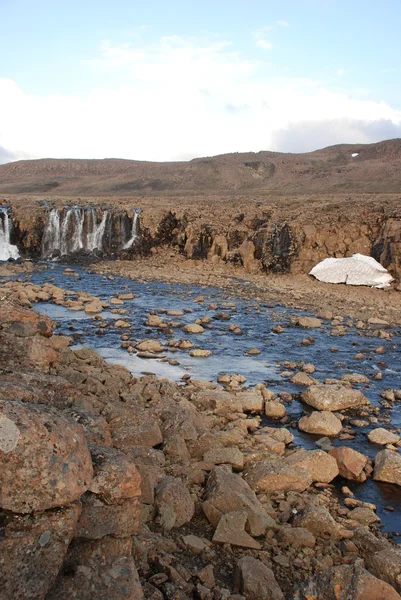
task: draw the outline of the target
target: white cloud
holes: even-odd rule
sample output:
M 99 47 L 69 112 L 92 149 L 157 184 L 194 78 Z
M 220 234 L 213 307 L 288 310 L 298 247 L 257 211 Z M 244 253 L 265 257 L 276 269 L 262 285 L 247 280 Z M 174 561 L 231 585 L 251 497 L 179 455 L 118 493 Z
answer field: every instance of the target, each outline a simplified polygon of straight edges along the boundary
M 102 84 L 85 95 L 30 95 L 10 79 L 0 79 L 0 113 L 8 117 L 0 121 L 0 145 L 9 156 L 57 157 L 100 158 L 111 156 L 147 160 L 177 160 L 228 152 L 271 149 L 290 150 L 299 146 L 300 130 L 307 138 L 308 134 L 302 123 L 313 129 L 313 140 L 320 145 L 328 145 L 334 137 L 340 141 L 376 141 L 382 129 L 372 127 L 373 123 L 384 122 L 398 126 L 401 122 L 401 113 L 384 102 L 377 102 L 348 90 L 334 92 L 310 79 L 274 79 L 265 74 L 263 61 L 245 59 L 226 40 L 209 43 L 175 37 L 164 37 L 156 45 L 142 46 L 104 44 L 99 57 L 88 66 L 97 73 Z M 107 84 L 110 74 L 119 84 Z M 353 128 L 355 120 L 364 125 Z M 290 145 L 292 132 L 294 137 L 294 148 Z
M 287 21 L 283 20 L 279 20 L 278 22 L 277 20 L 277 25 L 283 27 L 289 27 L 289 23 Z
M 259 39 L 261 40 L 257 40 L 256 45 L 260 48 L 264 49 L 265 50 L 271 50 L 273 46 L 272 47 L 272 43 L 270 41 L 263 39 Z

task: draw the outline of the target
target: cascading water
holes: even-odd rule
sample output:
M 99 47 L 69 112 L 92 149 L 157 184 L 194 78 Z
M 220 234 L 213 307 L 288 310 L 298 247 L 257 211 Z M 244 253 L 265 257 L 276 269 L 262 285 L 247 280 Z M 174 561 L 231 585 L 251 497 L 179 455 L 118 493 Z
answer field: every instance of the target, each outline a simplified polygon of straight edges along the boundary
M 19 252 L 17 246 L 10 244 L 10 222 L 9 211 L 8 207 L 0 207 L 0 261 L 6 261 L 10 259 L 15 260 L 19 258 Z
M 42 242 L 42 257 L 49 258 L 59 255 L 63 256 L 83 250 L 90 252 L 94 251 L 95 249 L 102 250 L 103 238 L 108 216 L 108 212 L 104 210 L 101 222 L 98 225 L 96 212 L 95 208 L 85 209 L 76 206 L 71 208 L 65 208 L 61 214 L 57 208 L 53 208 L 48 214 Z
M 123 249 L 127 249 L 131 248 L 134 243 L 139 236 L 138 227 L 138 220 L 141 210 L 136 210 L 135 212 L 134 210 L 134 215 L 132 225 L 131 238 L 124 244 Z

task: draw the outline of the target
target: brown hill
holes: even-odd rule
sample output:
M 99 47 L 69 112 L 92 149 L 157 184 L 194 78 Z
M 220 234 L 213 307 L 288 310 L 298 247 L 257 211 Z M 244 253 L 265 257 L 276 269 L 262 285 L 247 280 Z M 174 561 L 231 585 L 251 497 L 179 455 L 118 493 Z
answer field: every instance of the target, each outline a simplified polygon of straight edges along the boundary
M 192 160 L 188 162 L 167 162 L 161 163 L 116 159 L 91 160 L 71 159 L 46 159 L 21 161 L 0 165 L 0 194 L 36 194 L 98 196 L 159 194 L 168 195 L 194 193 L 235 193 L 258 192 L 279 195 L 288 194 L 292 195 L 322 193 L 397 193 L 401 191 L 401 138 L 373 144 L 347 144 L 332 146 L 306 154 L 289 154 L 265 151 L 257 153 L 236 153 Z

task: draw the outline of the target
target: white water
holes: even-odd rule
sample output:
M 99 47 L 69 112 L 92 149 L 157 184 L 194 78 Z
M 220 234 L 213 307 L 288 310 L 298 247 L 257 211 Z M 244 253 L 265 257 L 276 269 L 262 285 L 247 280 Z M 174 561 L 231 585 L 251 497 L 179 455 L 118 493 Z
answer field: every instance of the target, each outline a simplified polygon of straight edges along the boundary
M 76 207 L 65 209 L 61 216 L 59 211 L 56 207 L 49 212 L 44 232 L 42 244 L 42 257 L 48 258 L 59 252 L 63 256 L 82 250 L 85 250 L 90 252 L 96 249 L 101 250 L 108 215 L 107 211 L 104 211 L 101 222 L 97 225 L 96 211 L 94 208 L 86 209 Z M 86 221 L 86 234 L 84 233 L 85 225 Z
M 6 261 L 10 259 L 15 260 L 19 258 L 19 252 L 17 246 L 10 244 L 10 221 L 8 211 L 6 207 L 0 207 L 0 261 Z
M 129 239 L 123 247 L 123 249 L 130 249 L 133 244 L 138 237 L 139 236 L 138 231 L 138 221 L 139 213 L 135 210 L 133 221 L 131 235 L 130 239 Z

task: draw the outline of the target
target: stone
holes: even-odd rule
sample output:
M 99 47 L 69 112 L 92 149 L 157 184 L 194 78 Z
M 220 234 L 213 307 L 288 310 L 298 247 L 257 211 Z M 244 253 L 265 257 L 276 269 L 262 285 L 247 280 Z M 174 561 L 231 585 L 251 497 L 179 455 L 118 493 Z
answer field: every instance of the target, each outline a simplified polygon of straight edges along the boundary
M 5 600 L 17 599 L 36 600 L 44 598 L 56 579 L 71 540 L 74 535 L 81 508 L 78 502 L 65 507 L 46 511 L 42 513 L 26 515 L 14 515 L 10 513 L 2 513 L 0 545 L 0 597 Z
M 386 449 L 377 453 L 376 458 L 375 456 L 374 472 L 373 476 L 374 480 L 379 481 L 396 484 L 396 485 L 401 486 L 401 455 L 391 450 Z
M 234 578 L 234 591 L 241 593 L 246 600 L 285 600 L 284 595 L 275 578 L 273 571 L 262 562 L 249 556 L 245 556 L 237 562 Z
M 245 468 L 245 480 L 255 492 L 261 492 L 267 494 L 277 492 L 299 491 L 301 492 L 307 489 L 312 483 L 312 475 L 302 466 L 294 466 L 286 464 L 284 460 L 273 461 L 267 460 L 252 462 L 248 462 Z
M 115 328 L 120 329 L 127 329 L 131 327 L 131 323 L 130 322 L 119 319 L 120 320 L 115 321 L 114 326 Z
M 202 508 L 207 518 L 212 525 L 216 527 L 224 514 L 236 511 L 246 511 L 248 518 L 247 529 L 252 536 L 259 536 L 265 534 L 267 529 L 277 529 L 277 524 L 267 513 L 248 484 L 239 475 L 233 474 L 227 466 L 218 466 L 213 469 L 207 481 L 205 499 L 202 505 Z
M 360 391 L 348 387 L 344 385 L 332 384 L 317 384 L 309 387 L 301 396 L 302 401 L 318 410 L 334 412 L 366 405 L 370 404 L 367 398 Z
M 274 439 L 287 445 L 291 443 L 294 439 L 294 435 L 290 431 L 284 427 L 277 428 L 273 427 L 265 427 L 258 432 L 260 433 L 265 433 Z
M 208 547 L 202 539 L 197 536 L 190 534 L 192 535 L 183 536 L 183 542 L 186 548 L 194 554 L 199 555 L 203 553 Z
M 163 442 L 163 437 L 158 420 L 150 410 L 137 407 L 123 405 L 117 406 L 108 405 L 102 414 L 108 421 L 113 441 L 115 447 L 124 451 L 140 447 L 152 447 L 157 446 Z
M 90 449 L 94 471 L 94 476 L 89 488 L 91 492 L 99 496 L 102 501 L 108 504 L 113 504 L 118 503 L 122 500 L 135 497 L 139 497 L 141 493 L 141 477 L 133 462 L 127 456 L 117 449 L 91 446 Z
M 132 535 L 139 530 L 140 510 L 140 506 L 137 498 L 132 498 L 125 500 L 121 500 L 119 504 L 107 504 L 94 494 L 88 493 L 81 498 L 82 506 L 82 512 L 77 527 L 76 536 L 82 538 L 95 539 L 99 539 L 108 535 L 112 535 L 116 537 L 124 537 Z
M 146 324 L 149 327 L 154 327 L 159 328 L 157 327 L 162 327 L 164 324 L 163 318 L 157 315 L 148 314 Z
M 93 474 L 91 458 L 82 427 L 53 408 L 45 406 L 0 400 L 0 507 L 14 512 L 25 513 L 44 510 L 69 504 L 81 496 L 89 487 Z
M 192 324 L 184 325 L 183 330 L 185 333 L 196 334 L 201 334 L 205 332 L 204 328 L 200 325 L 196 323 L 194 323 Z
M 294 376 L 290 378 L 291 383 L 292 383 L 299 386 L 307 387 L 318 383 L 316 379 L 312 377 L 311 377 L 304 372 L 299 372 L 294 375 Z
M 346 446 L 339 447 L 336 447 L 329 451 L 329 454 L 334 457 L 337 462 L 340 476 L 350 480 L 361 482 L 366 481 L 366 474 L 364 470 L 369 461 L 368 457 L 357 451 Z
M 139 342 L 135 347 L 138 350 L 144 352 L 154 352 L 158 353 L 163 351 L 163 348 L 161 344 L 157 340 L 145 339 Z
M 396 549 L 389 547 L 368 555 L 365 559 L 368 568 L 375 576 L 385 581 L 394 587 L 397 591 L 401 593 L 401 553 Z
M 261 390 L 252 389 L 251 390 L 247 390 L 237 393 L 237 398 L 240 402 L 242 406 L 242 411 L 246 413 L 262 413 L 264 404 L 264 400 Z
M 322 321 L 319 319 L 315 317 L 297 317 L 295 321 L 295 324 L 300 327 L 307 328 L 318 328 L 322 327 Z
M 283 459 L 285 463 L 294 467 L 300 467 L 310 473 L 313 482 L 330 483 L 339 473 L 339 469 L 335 458 L 331 456 L 322 450 L 314 450 L 310 451 L 300 450 Z
M 244 465 L 244 458 L 243 454 L 237 447 L 233 446 L 234 447 L 228 447 L 218 448 L 212 449 L 205 453 L 203 459 L 207 463 L 215 465 L 224 464 L 228 464 L 232 465 L 235 470 L 242 470 Z
M 242 413 L 242 403 L 239 395 L 216 389 L 206 389 L 198 392 L 194 398 L 195 405 L 202 410 L 210 410 L 219 416 L 225 416 L 234 413 Z
M 379 518 L 376 514 L 372 509 L 365 507 L 356 507 L 348 513 L 347 518 L 365 525 L 370 525 L 381 520 Z
M 236 546 L 247 548 L 251 548 L 257 550 L 261 550 L 261 545 L 248 534 L 245 530 L 245 526 L 248 516 L 246 511 L 235 511 L 223 515 L 218 524 L 212 540 L 213 543 L 218 544 L 230 544 Z
M 267 401 L 265 405 L 265 413 L 267 417 L 274 419 L 279 419 L 283 418 L 286 414 L 286 409 L 284 405 L 277 401 L 273 400 L 271 401 Z
M 95 300 L 91 302 L 86 304 L 84 309 L 86 314 L 95 314 L 99 313 L 103 311 L 103 307 L 102 303 L 98 300 Z
M 279 542 L 285 546 L 293 548 L 313 548 L 316 543 L 316 539 L 314 535 L 307 529 L 302 527 L 282 527 L 277 534 L 277 538 Z
M 74 540 L 70 546 L 66 560 L 54 585 L 45 600 L 145 600 L 132 554 L 132 542 L 130 538 L 119 539 L 108 536 L 98 540 Z
M 304 514 L 295 520 L 295 525 L 308 529 L 314 536 L 325 539 L 340 539 L 347 537 L 345 529 L 335 521 L 327 509 L 321 506 L 307 509 Z
M 308 600 L 314 598 L 322 600 L 400 600 L 400 596 L 391 585 L 377 578 L 359 564 L 352 565 L 342 565 L 329 568 L 318 574 L 306 587 L 300 600 Z
M 189 354 L 191 357 L 200 358 L 206 358 L 212 355 L 212 351 L 207 349 L 194 349 L 189 352 Z
M 194 502 L 189 492 L 180 479 L 169 476 L 164 479 L 161 484 L 157 487 L 156 492 L 155 505 L 158 512 L 160 522 L 164 529 L 168 531 L 174 528 L 178 528 L 191 521 L 195 511 L 195 507 Z
M 306 415 L 299 420 L 298 425 L 299 429 L 307 433 L 326 436 L 336 436 L 342 431 L 342 423 L 331 411 L 313 411 L 310 415 Z
M 383 428 L 376 428 L 369 432 L 368 438 L 371 442 L 379 445 L 396 444 L 400 443 L 401 439 L 400 436 L 394 433 Z
M 265 449 L 276 454 L 281 455 L 285 454 L 285 443 L 277 440 L 269 435 L 264 433 L 260 433 L 253 436 L 254 442 L 263 445 Z

